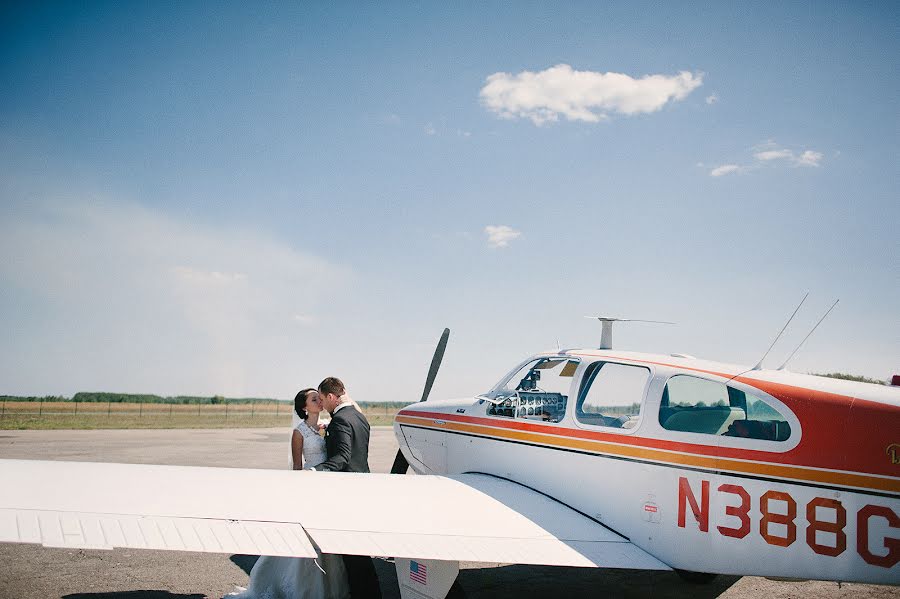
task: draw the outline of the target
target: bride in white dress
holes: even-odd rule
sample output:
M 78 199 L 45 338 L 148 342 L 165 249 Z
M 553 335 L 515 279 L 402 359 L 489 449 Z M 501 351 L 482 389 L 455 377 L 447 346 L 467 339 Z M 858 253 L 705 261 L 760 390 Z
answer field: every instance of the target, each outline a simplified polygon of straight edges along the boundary
M 341 556 L 320 553 L 318 559 L 261 556 L 251 569 L 249 587 L 242 592 L 228 595 L 226 599 L 347 599 L 349 595 L 349 585 L 346 572 Z M 316 389 L 304 389 L 295 397 L 290 466 L 292 470 L 310 469 L 326 460 L 325 443 L 319 432 L 319 415 L 323 408 Z M 298 509 L 308 509 L 307 506 L 298 505 Z M 315 501 L 308 505 L 314 506 L 319 502 Z

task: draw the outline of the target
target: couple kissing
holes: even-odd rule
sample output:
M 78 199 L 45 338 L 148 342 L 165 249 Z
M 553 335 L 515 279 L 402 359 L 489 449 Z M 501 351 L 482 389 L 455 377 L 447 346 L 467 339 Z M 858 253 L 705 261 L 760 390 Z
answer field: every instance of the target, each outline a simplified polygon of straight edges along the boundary
M 368 457 L 370 426 L 358 406 L 350 397 L 342 381 L 334 377 L 323 379 L 317 389 L 309 388 L 300 391 L 294 399 L 294 424 L 291 440 L 291 469 L 306 470 L 324 472 L 369 472 Z M 381 593 L 372 557 L 367 556 L 322 554 L 316 559 L 261 556 L 251 569 L 249 588 L 235 595 L 229 595 L 227 599 L 338 599 L 381 598 Z M 319 415 L 324 409 L 332 415 L 323 439 L 320 433 Z M 327 498 L 317 498 L 311 505 L 316 510 L 321 503 L 327 510 Z

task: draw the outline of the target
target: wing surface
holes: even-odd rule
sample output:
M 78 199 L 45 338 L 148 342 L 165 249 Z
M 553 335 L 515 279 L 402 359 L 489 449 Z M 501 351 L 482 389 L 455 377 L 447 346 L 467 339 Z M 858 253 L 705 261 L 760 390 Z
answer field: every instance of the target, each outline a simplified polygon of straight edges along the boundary
M 34 543 L 60 547 L 107 548 L 119 547 L 314 557 L 316 545 L 322 552 L 480 562 L 650 569 L 670 569 L 666 565 L 607 528 L 547 496 L 513 482 L 482 474 L 447 476 L 405 476 L 382 474 L 348 474 L 245 469 L 15 460 L 0 460 L 0 541 Z

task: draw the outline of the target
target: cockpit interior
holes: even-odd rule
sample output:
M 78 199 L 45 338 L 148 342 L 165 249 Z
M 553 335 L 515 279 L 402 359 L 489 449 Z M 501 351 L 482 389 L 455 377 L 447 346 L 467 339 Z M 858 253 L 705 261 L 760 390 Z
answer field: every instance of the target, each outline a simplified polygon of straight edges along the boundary
M 488 415 L 537 420 L 548 422 L 559 422 L 564 418 L 568 399 L 567 393 L 579 361 L 575 359 L 561 358 L 540 358 L 526 365 L 507 379 L 504 384 L 499 385 L 485 396 L 491 403 L 487 411 Z

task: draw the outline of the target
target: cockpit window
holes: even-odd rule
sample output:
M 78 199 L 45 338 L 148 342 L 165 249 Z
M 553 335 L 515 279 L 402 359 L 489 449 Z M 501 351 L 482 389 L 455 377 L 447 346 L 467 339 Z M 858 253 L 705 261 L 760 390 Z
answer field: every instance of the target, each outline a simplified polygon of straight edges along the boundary
M 491 403 L 487 413 L 491 415 L 559 423 L 564 418 L 570 385 L 579 363 L 578 359 L 563 357 L 546 357 L 530 361 L 485 396 Z
M 580 423 L 591 425 L 630 429 L 637 425 L 644 394 L 651 371 L 645 367 L 605 362 L 596 362 L 588 366 L 585 373 L 575 415 Z
M 659 417 L 660 424 L 668 430 L 775 441 L 786 441 L 790 435 L 790 425 L 780 412 L 761 397 L 719 382 L 686 375 L 676 375 L 669 379 L 663 391 Z

